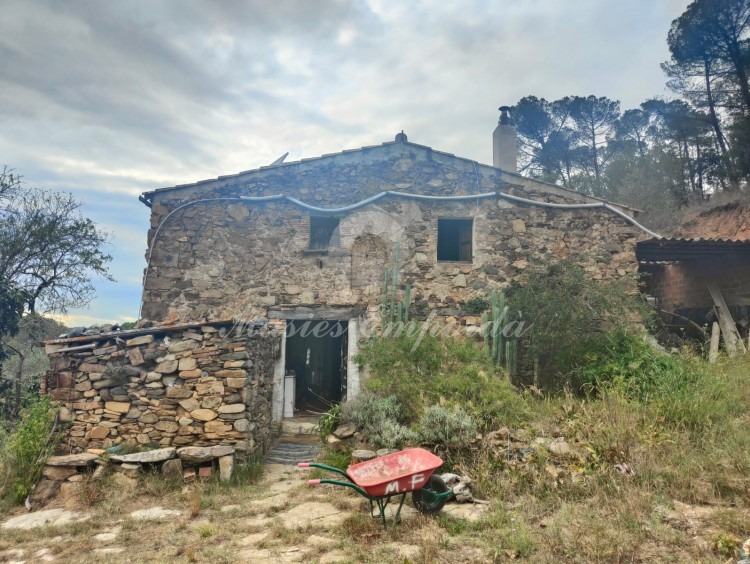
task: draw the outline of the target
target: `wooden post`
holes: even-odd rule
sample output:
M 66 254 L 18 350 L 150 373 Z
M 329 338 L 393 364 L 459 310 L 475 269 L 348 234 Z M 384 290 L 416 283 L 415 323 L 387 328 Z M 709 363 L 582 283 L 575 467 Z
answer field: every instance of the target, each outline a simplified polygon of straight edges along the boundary
M 730 312 L 721 291 L 716 282 L 711 281 L 706 283 L 717 310 L 718 320 L 724 339 L 725 347 L 729 356 L 734 356 L 739 348 L 741 352 L 745 352 L 745 345 L 743 340 L 740 336 Z
M 712 327 L 710 342 L 709 355 L 709 363 L 715 363 L 717 359 L 719 351 L 720 331 L 721 333 L 720 327 L 718 322 L 713 322 Z

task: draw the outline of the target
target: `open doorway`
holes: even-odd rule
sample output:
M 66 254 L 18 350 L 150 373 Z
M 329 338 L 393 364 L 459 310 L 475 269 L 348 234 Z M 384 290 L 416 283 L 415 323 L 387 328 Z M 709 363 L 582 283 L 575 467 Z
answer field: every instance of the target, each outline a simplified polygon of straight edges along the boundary
M 295 416 L 316 415 L 326 411 L 346 397 L 347 345 L 347 337 L 348 325 L 347 321 L 305 320 L 289 320 L 286 326 L 286 337 L 285 370 L 288 376 L 294 373 L 294 402 L 293 411 Z M 290 400 L 285 397 L 285 403 Z

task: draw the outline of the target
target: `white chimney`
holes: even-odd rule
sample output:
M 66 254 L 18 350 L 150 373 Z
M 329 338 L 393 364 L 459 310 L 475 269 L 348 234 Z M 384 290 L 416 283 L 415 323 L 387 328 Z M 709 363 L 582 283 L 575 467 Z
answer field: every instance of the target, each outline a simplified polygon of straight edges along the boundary
M 510 124 L 510 119 L 507 112 L 512 108 L 502 105 L 499 109 L 501 113 L 498 124 L 493 134 L 493 166 L 509 172 L 517 173 L 517 161 L 516 128 Z

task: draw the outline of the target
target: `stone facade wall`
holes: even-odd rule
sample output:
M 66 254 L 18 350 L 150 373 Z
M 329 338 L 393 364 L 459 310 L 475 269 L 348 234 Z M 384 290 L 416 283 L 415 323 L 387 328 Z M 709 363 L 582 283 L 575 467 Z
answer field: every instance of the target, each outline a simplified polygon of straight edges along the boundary
M 80 452 L 90 448 L 106 448 L 124 442 L 131 442 L 150 447 L 232 445 L 235 449 L 251 453 L 266 448 L 276 432 L 271 419 L 274 366 L 280 351 L 280 336 L 276 330 L 266 325 L 240 329 L 225 325 L 205 325 L 184 329 L 162 329 L 145 335 L 110 334 L 92 338 L 96 348 L 63 352 L 54 351 L 81 345 L 81 341 L 47 344 L 51 367 L 47 380 L 47 389 L 54 400 L 61 402 L 61 421 L 69 423 L 62 449 L 69 452 Z
M 500 198 L 447 202 L 423 201 L 389 196 L 340 217 L 339 246 L 325 252 L 309 251 L 310 213 L 287 201 L 258 203 L 225 200 L 193 204 L 175 212 L 162 226 L 154 243 L 154 228 L 148 238 L 153 247 L 145 288 L 142 316 L 149 319 L 177 321 L 242 317 L 250 311 L 281 305 L 355 305 L 378 308 L 385 263 L 391 265 L 398 251 L 401 282 L 412 284 L 414 300 L 431 309 L 458 307 L 460 303 L 523 279 L 532 267 L 546 265 L 574 253 L 586 253 L 585 267 L 595 279 L 608 280 L 636 274 L 637 266 L 634 250 L 639 231 L 622 218 L 604 209 L 558 210 L 513 203 Z M 444 196 L 500 191 L 530 199 L 558 203 L 581 203 L 585 197 L 450 156 L 396 144 L 375 151 L 379 158 L 367 157 L 367 151 L 341 155 L 327 161 L 305 162 L 153 195 L 152 227 L 156 228 L 169 212 L 189 201 L 205 198 L 286 194 L 320 207 L 337 207 L 357 202 L 385 190 Z M 437 224 L 439 218 L 474 218 L 472 262 L 437 262 Z

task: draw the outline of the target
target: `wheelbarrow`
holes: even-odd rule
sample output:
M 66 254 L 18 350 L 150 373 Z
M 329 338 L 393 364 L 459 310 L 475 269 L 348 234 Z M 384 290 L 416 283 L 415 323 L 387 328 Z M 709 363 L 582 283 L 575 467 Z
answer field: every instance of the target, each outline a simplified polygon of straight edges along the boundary
M 410 448 L 349 466 L 346 471 L 319 463 L 301 462 L 297 466 L 319 468 L 336 473 L 344 477 L 347 481 L 332 479 L 315 479 L 307 481 L 309 485 L 329 484 L 351 488 L 370 501 L 370 516 L 381 521 L 386 526 L 385 509 L 393 497 L 400 497 L 399 504 L 394 516 L 396 521 L 400 521 L 400 513 L 407 494 L 411 492 L 414 505 L 421 513 L 427 514 L 439 512 L 453 492 L 439 476 L 432 473 L 443 464 L 443 460 L 426 450 L 419 448 Z

